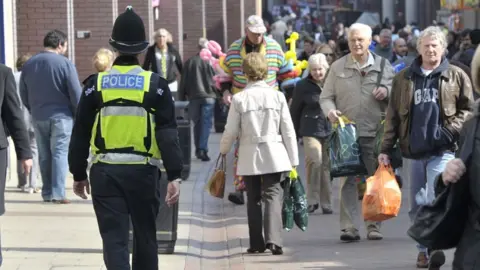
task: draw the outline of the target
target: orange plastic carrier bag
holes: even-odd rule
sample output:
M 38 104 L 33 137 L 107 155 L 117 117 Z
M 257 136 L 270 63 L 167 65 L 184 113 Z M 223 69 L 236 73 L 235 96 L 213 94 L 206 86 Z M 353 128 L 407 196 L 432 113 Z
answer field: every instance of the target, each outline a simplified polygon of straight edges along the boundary
M 378 168 L 375 174 L 367 179 L 367 185 L 364 197 L 362 203 L 362 212 L 364 220 L 375 221 L 384 221 L 397 216 L 400 209 L 402 196 L 392 168 L 381 164 Z

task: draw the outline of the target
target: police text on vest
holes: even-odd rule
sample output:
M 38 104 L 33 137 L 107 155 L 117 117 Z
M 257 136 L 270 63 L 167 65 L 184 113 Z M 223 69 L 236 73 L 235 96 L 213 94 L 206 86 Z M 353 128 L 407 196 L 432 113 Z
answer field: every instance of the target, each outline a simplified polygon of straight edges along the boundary
M 103 76 L 102 81 L 102 89 L 130 89 L 143 90 L 144 88 L 144 77 L 142 76 L 126 74 L 109 74 L 111 75 L 107 75 Z

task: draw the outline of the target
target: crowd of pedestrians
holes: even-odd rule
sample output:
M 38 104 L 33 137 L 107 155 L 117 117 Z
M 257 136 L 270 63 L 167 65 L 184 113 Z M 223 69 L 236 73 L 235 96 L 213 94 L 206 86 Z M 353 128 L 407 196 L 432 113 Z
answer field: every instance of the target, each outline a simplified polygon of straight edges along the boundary
M 259 169 L 259 162 L 269 162 L 267 158 L 257 159 L 255 155 L 267 157 L 272 148 L 281 147 L 277 152 L 295 153 L 290 143 L 287 117 L 291 117 L 296 136 L 305 148 L 307 183 L 308 211 L 312 213 L 319 209 L 325 214 L 332 214 L 328 143 L 333 126 L 341 116 L 355 123 L 358 134 L 359 151 L 367 171 L 366 177 L 373 175 L 380 164 L 389 165 L 397 144 L 403 157 L 402 166 L 397 172 L 397 183 L 408 182 L 409 215 L 413 223 L 419 206 L 433 203 L 436 196 L 435 183 L 442 174 L 446 183 L 457 181 L 460 177 L 452 176 L 452 171 L 465 174 L 465 166 L 455 158 L 463 125 L 472 116 L 473 92 L 470 68 L 476 48 L 474 41 L 477 30 L 469 31 L 463 42 L 454 41 L 455 34 L 438 25 L 428 27 L 422 31 L 412 27 L 406 27 L 394 32 L 394 27 L 386 27 L 377 31 L 368 25 L 357 23 L 345 28 L 339 23 L 336 29 L 336 39 L 319 41 L 306 35 L 299 41 L 304 47 L 297 52 L 297 59 L 308 60 L 310 67 L 302 74 L 303 79 L 295 85 L 293 91 L 278 87 L 287 69 L 280 67 L 267 73 L 261 88 L 257 78 L 242 78 L 240 86 L 238 76 L 247 76 L 248 62 L 260 52 L 269 62 L 269 54 L 262 53 L 262 44 L 275 48 L 285 48 L 283 41 L 292 29 L 289 23 L 282 34 L 277 24 L 273 24 L 269 32 L 262 27 L 258 17 L 252 16 L 246 22 L 246 35 L 233 43 L 226 54 L 225 71 L 232 75 L 232 84 L 223 83 L 220 91 L 224 97 L 224 103 L 231 104 L 220 152 L 225 155 L 238 135 L 238 161 L 234 173 L 237 192 L 229 195 L 229 201 L 243 205 L 243 190 L 247 190 L 247 207 L 251 246 L 249 252 L 264 252 L 262 244 L 274 254 L 282 254 L 280 242 L 272 232 L 276 229 L 270 224 L 273 217 L 281 219 L 280 202 L 268 179 L 276 173 L 290 171 L 275 163 L 273 168 L 262 163 L 264 170 Z M 363 195 L 365 184 L 356 177 L 344 177 L 340 180 L 340 239 L 345 242 L 357 242 L 361 237 L 356 216 L 358 201 Z M 418 253 L 415 263 L 418 268 L 439 269 L 447 260 L 442 250 L 433 250 L 417 244 Z M 257 206 L 261 200 L 253 183 L 254 179 L 261 184 L 266 209 L 264 214 L 265 240 L 258 234 L 259 216 Z M 275 96 L 271 96 L 269 103 L 263 95 L 272 95 L 274 90 L 283 90 L 289 103 L 290 116 L 283 115 L 283 107 L 274 105 Z M 365 220 L 367 240 L 383 240 L 380 222 Z M 474 269 L 458 253 L 454 261 L 455 269 Z M 379 129 L 384 129 L 384 139 L 380 143 L 379 154 L 375 151 L 376 137 Z M 290 157 L 290 169 L 299 165 L 295 157 Z M 279 64 L 286 60 L 277 57 Z
M 433 203 L 438 189 L 466 178 L 474 185 L 476 166 L 455 158 L 465 133 L 477 133 L 475 128 L 463 128 L 475 114 L 473 90 L 478 86 L 479 55 L 475 54 L 480 38 L 480 29 L 451 32 L 440 25 L 428 27 L 422 31 L 412 26 L 385 25 L 380 29 L 356 22 L 348 27 L 336 22 L 331 36 L 323 35 L 320 27 L 312 27 L 311 21 L 296 26 L 283 18 L 267 27 L 261 17 L 252 14 L 245 22 L 245 35 L 231 44 L 220 67 L 228 78 L 217 85 L 214 78 L 216 71 L 199 54 L 208 47 L 208 40 L 202 37 L 198 44 L 199 53 L 184 62 L 173 44 L 171 34 L 163 28 L 154 33 L 155 41 L 151 46 L 146 40 L 143 23 L 130 6 L 116 21 L 110 41 L 114 51 L 101 47 L 93 58 L 94 73 L 81 83 L 74 65 L 64 56 L 68 47 L 67 35 L 59 30 L 48 31 L 43 41 L 44 50 L 34 55 L 22 55 L 17 61 L 15 74 L 5 66 L 0 66 L 0 79 L 6 82 L 0 92 L 3 96 L 2 110 L 3 130 L 0 134 L 0 172 L 7 170 L 7 135 L 13 138 L 18 161 L 18 188 L 29 193 L 41 193 L 44 203 L 70 204 L 64 189 L 69 169 L 74 176 L 74 193 L 85 199 L 92 185 L 93 202 L 104 245 L 105 264 L 112 269 L 129 269 L 126 233 L 130 214 L 137 230 L 135 237 L 139 242 L 134 265 L 139 269 L 157 269 L 154 222 L 158 209 L 157 181 L 160 175 L 157 166 L 162 158 L 169 182 L 166 201 L 170 206 L 178 200 L 182 160 L 176 127 L 173 99 L 189 101 L 189 114 L 193 124 L 195 156 L 202 161 L 209 161 L 208 146 L 215 102 L 219 98 L 230 107 L 219 151 L 223 156 L 235 148 L 234 184 L 236 190 L 227 197 L 233 204 L 244 204 L 246 198 L 250 244 L 248 253 L 271 251 L 275 255 L 283 254 L 282 231 L 282 180 L 299 164 L 298 145 L 303 145 L 305 151 L 308 212 L 333 213 L 331 190 L 329 139 L 340 117 L 345 117 L 355 123 L 358 133 L 358 146 L 367 174 L 340 178 L 339 238 L 346 243 L 361 240 L 357 208 L 365 190 L 365 183 L 357 179 L 374 175 L 379 164 L 389 165 L 395 146 L 400 146 L 403 167 L 397 171 L 400 184 L 408 181 L 409 215 L 413 222 L 420 206 Z M 300 39 L 297 60 L 308 60 L 308 66 L 292 89 L 282 89 L 282 82 L 292 78 L 293 67 L 285 57 L 286 40 L 294 31 L 294 27 L 310 30 Z M 417 245 L 418 253 L 415 263 L 418 268 L 439 269 L 445 262 L 444 252 Z M 455 270 L 472 269 L 469 240 L 478 234 L 466 224 L 465 234 L 454 260 Z M 383 240 L 381 222 L 364 220 L 367 240 Z M 379 153 L 374 152 L 378 129 L 385 130 Z M 142 175 L 143 187 L 127 182 Z M 136 31 L 121 31 L 127 23 Z M 141 65 L 136 57 L 144 52 L 145 56 Z M 91 166 L 91 184 L 86 171 Z M 477 155 L 477 149 L 473 147 L 471 157 Z M 262 214 L 262 201 L 266 207 Z

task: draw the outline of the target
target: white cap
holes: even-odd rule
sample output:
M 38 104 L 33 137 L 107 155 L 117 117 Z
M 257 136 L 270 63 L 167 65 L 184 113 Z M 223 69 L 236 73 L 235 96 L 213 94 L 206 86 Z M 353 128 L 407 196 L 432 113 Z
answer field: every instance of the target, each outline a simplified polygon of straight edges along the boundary
M 260 16 L 256 15 L 250 15 L 246 21 L 246 26 L 247 28 L 250 32 L 258 34 L 262 34 L 266 32 L 266 27 L 265 27 L 263 19 Z

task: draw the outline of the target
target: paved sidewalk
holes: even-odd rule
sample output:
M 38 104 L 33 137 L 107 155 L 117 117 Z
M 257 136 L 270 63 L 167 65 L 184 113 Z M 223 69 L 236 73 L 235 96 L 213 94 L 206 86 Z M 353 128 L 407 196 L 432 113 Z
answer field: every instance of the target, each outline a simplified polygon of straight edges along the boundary
M 343 270 L 356 269 L 378 269 L 387 270 L 414 269 L 416 253 L 414 245 L 405 232 L 409 222 L 406 214 L 408 205 L 405 200 L 401 215 L 392 221 L 386 222 L 383 228 L 385 240 L 374 242 L 363 240 L 359 243 L 345 244 L 339 242 L 338 191 L 337 182 L 334 183 L 334 214 L 327 216 L 315 214 L 310 217 L 308 232 L 302 232 L 298 229 L 284 233 L 285 254 L 281 256 L 273 256 L 268 253 L 257 255 L 245 254 L 248 244 L 248 229 L 246 223 L 246 206 L 236 206 L 227 201 L 213 198 L 204 191 L 204 185 L 211 173 L 218 152 L 219 134 L 212 134 L 210 145 L 212 161 L 208 163 L 200 162 L 193 158 L 191 178 L 182 184 L 177 245 L 174 255 L 160 255 L 160 270 L 194 270 L 201 269 L 210 270 L 239 269 L 252 270 L 339 269 Z M 17 192 L 15 173 L 7 185 L 6 197 L 7 205 L 7 214 L 0 218 L 4 263 L 1 269 L 12 270 L 74 270 L 107 269 L 103 266 L 101 241 L 90 200 L 84 201 L 77 199 L 69 188 L 68 193 L 73 202 L 69 205 L 55 205 L 43 203 L 39 194 L 26 194 Z M 233 189 L 231 179 L 227 186 L 227 192 Z M 448 262 L 452 260 L 451 251 L 447 257 Z M 363 229 L 361 238 L 366 238 Z M 229 161 L 228 172 L 232 170 Z M 451 269 L 450 264 L 443 269 Z M 305 175 L 302 169 L 299 175 Z M 67 187 L 71 187 L 71 178 Z

